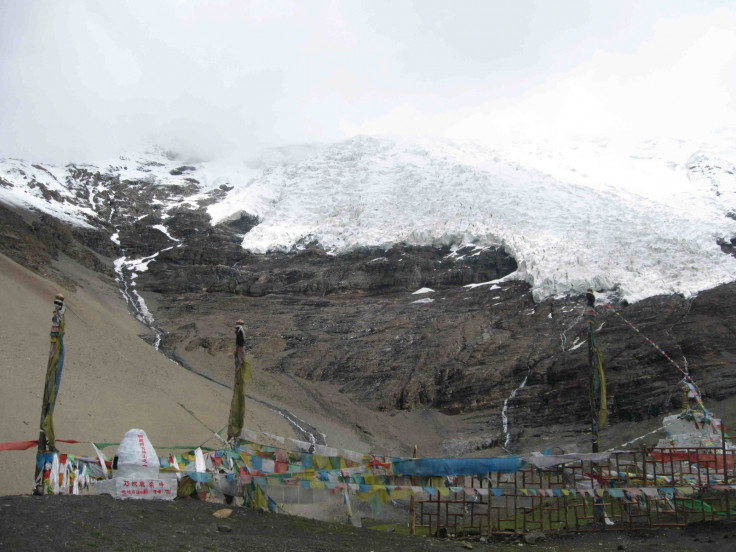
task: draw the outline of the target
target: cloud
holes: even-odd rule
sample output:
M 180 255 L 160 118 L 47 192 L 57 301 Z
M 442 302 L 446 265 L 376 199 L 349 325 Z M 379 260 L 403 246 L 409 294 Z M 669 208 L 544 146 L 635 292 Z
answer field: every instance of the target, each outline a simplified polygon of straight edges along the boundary
M 58 158 L 107 155 L 149 140 L 162 140 L 205 153 L 228 152 L 283 140 L 308 138 L 299 120 L 321 68 L 334 72 L 334 59 L 346 45 L 345 30 L 327 4 L 313 11 L 295 2 L 120 2 L 98 3 L 72 1 L 3 6 L 5 36 L 12 37 L 13 47 L 1 50 L 0 101 L 6 108 L 0 138 L 0 152 L 26 156 L 47 152 Z
M 505 132 L 624 132 L 632 129 L 669 131 L 732 121 L 734 77 L 734 10 L 711 3 L 675 0 L 637 5 L 571 0 L 561 3 L 525 1 L 510 3 L 471 1 L 452 4 L 442 1 L 256 1 L 132 0 L 111 2 L 31 0 L 0 3 L 0 155 L 52 160 L 95 160 L 154 141 L 196 156 L 247 155 L 264 146 L 297 142 L 335 140 L 356 133 L 398 133 L 480 138 Z
M 646 39 L 629 51 L 595 50 L 589 58 L 567 71 L 555 73 L 516 96 L 498 97 L 444 112 L 425 108 L 419 103 L 406 102 L 379 117 L 357 123 L 345 119 L 341 124 L 345 132 L 382 133 L 402 132 L 441 135 L 457 138 L 492 139 L 496 137 L 563 134 L 600 136 L 610 134 L 640 136 L 668 135 L 673 136 L 708 132 L 724 126 L 736 126 L 736 98 L 732 93 L 736 80 L 736 35 L 732 31 L 736 24 L 736 11 L 720 9 L 706 15 L 689 15 L 658 21 Z

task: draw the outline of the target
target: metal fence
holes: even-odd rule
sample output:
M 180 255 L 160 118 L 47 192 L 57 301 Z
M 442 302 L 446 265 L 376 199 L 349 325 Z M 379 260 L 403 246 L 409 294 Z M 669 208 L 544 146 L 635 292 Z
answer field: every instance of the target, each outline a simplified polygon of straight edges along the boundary
M 460 536 L 543 531 L 589 531 L 630 529 L 661 526 L 683 526 L 693 522 L 730 518 L 736 514 L 731 508 L 736 485 L 730 484 L 734 471 L 736 451 L 719 448 L 694 447 L 690 448 L 644 448 L 638 451 L 613 452 L 605 462 L 573 461 L 543 469 L 531 466 L 512 474 L 490 474 L 485 477 L 456 478 L 448 483 L 458 490 L 447 493 L 436 493 L 425 500 L 417 501 L 415 526 L 435 535 L 453 535 Z

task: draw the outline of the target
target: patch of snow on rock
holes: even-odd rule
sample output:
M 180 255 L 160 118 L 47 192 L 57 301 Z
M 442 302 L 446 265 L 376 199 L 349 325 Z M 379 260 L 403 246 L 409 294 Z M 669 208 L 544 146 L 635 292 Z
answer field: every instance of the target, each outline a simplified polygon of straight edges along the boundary
M 412 293 L 413 295 L 417 295 L 429 293 L 434 293 L 434 289 L 424 287 Z

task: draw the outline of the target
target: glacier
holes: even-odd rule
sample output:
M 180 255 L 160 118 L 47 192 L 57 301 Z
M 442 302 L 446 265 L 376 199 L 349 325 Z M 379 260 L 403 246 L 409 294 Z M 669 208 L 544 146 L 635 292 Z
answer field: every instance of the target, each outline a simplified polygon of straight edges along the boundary
M 329 146 L 307 158 L 267 169 L 252 185 L 269 190 L 271 200 L 251 207 L 263 221 L 243 238 L 243 247 L 254 252 L 287 251 L 307 242 L 316 242 L 335 254 L 363 246 L 389 247 L 396 243 L 458 247 L 502 245 L 520 266 L 515 276 L 531 284 L 535 300 L 584 292 L 589 287 L 633 302 L 662 293 L 680 293 L 687 296 L 736 278 L 736 258 L 723 252 L 717 242 L 736 236 L 736 180 L 733 169 L 736 150 L 683 143 L 645 143 L 624 152 L 606 142 L 484 145 L 438 141 L 409 142 L 359 137 Z

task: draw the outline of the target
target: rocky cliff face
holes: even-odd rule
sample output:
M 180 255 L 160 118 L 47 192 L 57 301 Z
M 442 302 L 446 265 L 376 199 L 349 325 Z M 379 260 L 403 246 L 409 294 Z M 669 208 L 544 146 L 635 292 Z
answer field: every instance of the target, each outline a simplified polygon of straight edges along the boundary
M 163 332 L 162 351 L 226 382 L 234 320 L 246 319 L 249 353 L 257 369 L 281 372 L 295 378 L 334 383 L 353 400 L 385 412 L 431 409 L 463 417 L 475 428 L 467 437 L 477 449 L 506 443 L 509 448 L 526 431 L 561 425 L 586 426 L 588 414 L 586 326 L 582 322 L 583 297 L 534 301 L 528 284 L 505 277 L 517 270 L 517 262 L 499 247 L 459 249 L 397 245 L 388 249 L 362 248 L 340 255 L 329 254 L 313 243 L 305 243 L 291 253 L 250 254 L 241 248 L 242 236 L 258 224 L 258 218 L 246 213 L 214 227 L 205 208 L 228 191 L 227 184 L 203 192 L 185 164 L 170 169 L 180 181 L 163 185 L 155 179 L 127 180 L 114 171 L 104 171 L 68 166 L 68 198 L 48 188 L 44 195 L 80 205 L 97 215 L 93 229 L 76 229 L 46 215 L 2 207 L 0 251 L 39 272 L 54 271 L 54 261 L 61 253 L 112 278 L 112 259 L 150 257 L 145 271 L 120 271 L 117 277 L 147 300 L 157 327 Z M 682 372 L 642 337 L 651 338 L 700 384 L 705 400 L 735 396 L 736 324 L 731 314 L 736 306 L 736 282 L 706 291 L 689 300 L 677 295 L 654 297 L 632 305 L 616 304 L 612 306 L 640 329 L 639 334 L 603 305 L 599 305 L 595 336 L 604 356 L 611 423 L 655 418 L 680 405 Z M 202 366 L 203 355 L 217 360 Z
M 452 415 L 471 415 L 478 419 L 478 435 L 485 435 L 484 446 L 497 445 L 530 429 L 558 425 L 585 425 L 588 415 L 588 371 L 586 331 L 582 318 L 583 297 L 534 303 L 528 285 L 517 281 L 468 288 L 462 285 L 478 270 L 486 282 L 488 271 L 510 272 L 514 264 L 500 252 L 488 253 L 486 262 L 474 267 L 431 268 L 441 252 L 394 249 L 393 260 L 376 261 L 375 252 L 325 259 L 317 252 L 261 257 L 243 267 L 152 267 L 140 282 L 157 290 L 158 315 L 169 332 L 161 347 L 184 358 L 199 351 L 216 355 L 229 348 L 231 321 L 243 316 L 248 327 L 249 351 L 259 369 L 273 370 L 312 380 L 338 383 L 341 392 L 379 410 L 437 409 Z M 728 312 L 736 306 L 736 285 L 728 283 L 688 301 L 678 296 L 661 296 L 630 305 L 613 305 L 620 313 L 639 327 L 638 334 L 610 311 L 599 305 L 597 344 L 603 352 L 607 378 L 610 423 L 638 421 L 658 416 L 681 405 L 681 372 L 642 337 L 653 339 L 682 369 L 688 369 L 708 400 L 728 398 L 736 393 L 732 364 L 735 347 Z M 169 282 L 181 291 L 180 282 L 189 282 L 188 292 L 168 292 L 162 283 Z M 422 286 L 434 286 L 434 293 L 411 294 Z M 165 277 L 171 270 L 180 271 L 177 278 Z M 381 271 L 367 268 L 382 262 Z M 459 284 L 441 284 L 458 278 Z
M 161 348 L 185 360 L 203 352 L 218 356 L 229 350 L 231 322 L 241 316 L 247 321 L 250 354 L 260 369 L 277 371 L 312 380 L 337 383 L 342 393 L 379 410 L 439 409 L 447 414 L 476 416 L 479 435 L 487 436 L 483 446 L 492 446 L 518 437 L 526 428 L 585 423 L 588 413 L 586 329 L 581 316 L 584 298 L 576 297 L 535 303 L 527 284 L 512 280 L 491 285 L 471 285 L 502 278 L 516 270 L 516 263 L 500 249 L 451 252 L 437 248 L 396 246 L 386 251 L 365 249 L 334 257 L 313 246 L 291 254 L 250 255 L 240 249 L 229 229 L 203 226 L 196 240 L 161 254 L 139 278 L 139 288 L 156 293 L 158 319 L 168 331 Z M 656 297 L 631 305 L 617 304 L 613 307 L 640 329 L 638 334 L 602 305 L 598 306 L 597 343 L 604 353 L 611 424 L 657 417 L 681 404 L 681 372 L 642 337 L 647 335 L 700 383 L 706 400 L 728 398 L 736 393 L 736 380 L 730 372 L 735 348 L 729 312 L 736 306 L 736 286 L 728 283 L 689 300 L 676 295 Z M 426 286 L 435 292 L 413 294 Z

